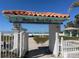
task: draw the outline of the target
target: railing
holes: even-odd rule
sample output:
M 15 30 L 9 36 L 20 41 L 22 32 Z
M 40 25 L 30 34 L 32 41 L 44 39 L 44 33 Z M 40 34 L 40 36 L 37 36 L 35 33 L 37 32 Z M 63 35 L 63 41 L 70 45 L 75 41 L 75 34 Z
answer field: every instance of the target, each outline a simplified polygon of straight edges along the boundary
M 68 52 L 64 54 L 64 57 L 69 58 L 79 58 L 79 51 L 71 51 L 73 52 Z
M 67 58 L 71 57 L 76 58 L 77 57 L 78 59 L 79 55 L 79 42 L 78 38 L 79 40 L 78 36 L 77 38 L 75 36 L 75 38 L 73 41 L 71 36 L 71 40 L 70 38 L 66 40 L 64 36 L 61 36 L 61 40 L 60 38 L 61 41 L 60 43 L 61 49 L 62 58 L 63 57 L 67 57 L 65 58 L 69 57 Z M 75 39 L 76 39 L 77 39 L 76 41 Z M 65 40 L 64 41 L 64 39 L 65 39 Z

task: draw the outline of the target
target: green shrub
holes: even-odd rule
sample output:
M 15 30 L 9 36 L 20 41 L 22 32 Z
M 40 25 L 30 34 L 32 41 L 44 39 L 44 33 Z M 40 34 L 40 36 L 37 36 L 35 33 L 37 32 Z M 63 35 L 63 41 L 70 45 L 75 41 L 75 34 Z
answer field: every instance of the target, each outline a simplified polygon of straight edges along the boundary
M 38 43 L 43 43 L 47 41 L 48 40 L 48 36 L 34 36 L 34 40 Z

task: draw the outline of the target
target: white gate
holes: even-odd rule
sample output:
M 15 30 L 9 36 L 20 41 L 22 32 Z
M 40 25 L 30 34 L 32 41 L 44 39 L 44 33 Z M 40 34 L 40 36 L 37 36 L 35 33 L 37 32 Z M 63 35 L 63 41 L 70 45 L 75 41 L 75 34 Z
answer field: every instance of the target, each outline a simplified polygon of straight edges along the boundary
M 14 36 L 10 33 L 0 33 L 0 38 L 1 36 L 0 41 L 0 46 L 1 50 L 0 48 L 1 56 L 0 57 L 3 58 L 12 58 L 15 57 L 13 58 L 18 57 L 18 54 L 14 52 L 13 48 L 14 44 Z
M 24 31 L 19 32 L 21 33 L 15 32 L 9 32 L 11 33 L 7 32 L 9 33 L 3 32 L 5 33 L 1 32 L 0 33 L 0 57 L 3 58 L 15 58 L 22 57 L 28 50 L 28 33 L 25 32 L 27 31 L 22 30 Z

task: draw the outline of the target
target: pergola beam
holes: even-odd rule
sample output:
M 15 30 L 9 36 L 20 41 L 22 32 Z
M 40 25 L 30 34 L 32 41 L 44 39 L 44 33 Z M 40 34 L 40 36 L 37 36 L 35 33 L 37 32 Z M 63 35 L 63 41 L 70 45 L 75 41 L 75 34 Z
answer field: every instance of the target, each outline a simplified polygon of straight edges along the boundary
M 11 23 L 30 23 L 43 24 L 60 24 L 67 19 L 68 20 L 70 19 L 68 18 L 62 18 L 52 17 L 48 17 L 36 16 L 30 16 L 18 15 L 13 15 L 5 14 L 5 15 L 9 20 Z

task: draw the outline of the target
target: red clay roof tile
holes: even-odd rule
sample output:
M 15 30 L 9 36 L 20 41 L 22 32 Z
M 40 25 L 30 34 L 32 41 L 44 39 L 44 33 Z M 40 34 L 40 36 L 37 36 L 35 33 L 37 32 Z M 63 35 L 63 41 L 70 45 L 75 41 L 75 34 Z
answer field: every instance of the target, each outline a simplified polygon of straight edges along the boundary
M 28 11 L 16 10 L 4 10 L 3 13 L 6 14 L 19 15 L 20 15 L 33 16 L 42 16 L 51 17 L 64 18 L 68 18 L 70 16 L 67 14 L 61 14 L 49 12 L 36 12 Z

